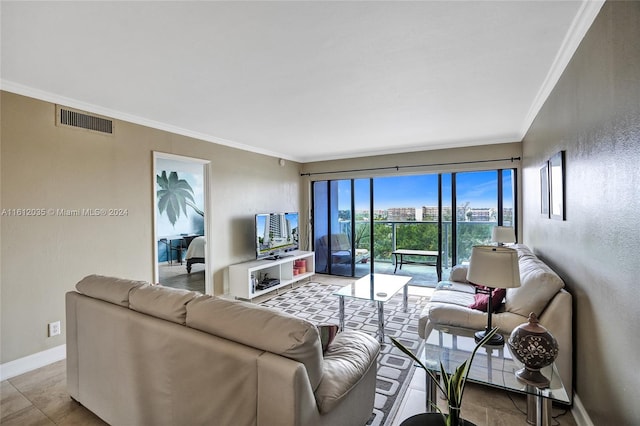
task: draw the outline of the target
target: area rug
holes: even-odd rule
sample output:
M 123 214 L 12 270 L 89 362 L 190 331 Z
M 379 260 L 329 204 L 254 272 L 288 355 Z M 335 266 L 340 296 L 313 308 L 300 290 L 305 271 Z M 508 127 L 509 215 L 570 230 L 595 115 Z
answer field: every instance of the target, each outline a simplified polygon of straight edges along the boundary
M 409 295 L 407 312 L 403 312 L 402 292 L 399 293 L 385 304 L 385 330 L 386 342 L 382 345 L 379 357 L 375 401 L 373 414 L 367 425 L 374 426 L 383 426 L 390 425 L 399 407 L 415 368 L 409 358 L 392 345 L 388 337 L 392 336 L 414 351 L 418 349 L 419 341 L 417 330 L 419 314 L 423 307 L 428 301 L 428 297 Z M 278 309 L 317 324 L 338 324 L 338 297 L 332 294 L 340 288 L 340 285 L 309 282 L 274 296 L 260 304 Z M 373 302 L 354 300 L 345 298 L 345 329 L 357 329 L 377 337 L 377 312 Z

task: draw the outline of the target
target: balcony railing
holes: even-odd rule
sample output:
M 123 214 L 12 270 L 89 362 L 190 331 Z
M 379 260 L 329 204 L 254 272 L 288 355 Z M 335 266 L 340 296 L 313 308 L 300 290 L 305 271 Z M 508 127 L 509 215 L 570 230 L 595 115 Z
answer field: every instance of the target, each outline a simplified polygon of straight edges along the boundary
M 438 223 L 434 221 L 427 221 L 415 222 L 378 220 L 374 222 L 374 231 L 373 250 L 375 262 L 393 262 L 392 253 L 395 249 L 438 250 Z M 480 244 L 489 244 L 491 240 L 491 231 L 497 222 L 481 221 L 483 222 L 462 221 L 457 223 L 457 263 L 469 260 L 472 246 Z M 442 238 L 442 264 L 443 268 L 451 267 L 453 262 L 452 243 L 452 227 L 450 221 L 443 221 Z M 369 249 L 370 229 L 368 221 L 356 221 L 356 249 Z M 346 221 L 342 231 L 350 235 L 350 227 Z

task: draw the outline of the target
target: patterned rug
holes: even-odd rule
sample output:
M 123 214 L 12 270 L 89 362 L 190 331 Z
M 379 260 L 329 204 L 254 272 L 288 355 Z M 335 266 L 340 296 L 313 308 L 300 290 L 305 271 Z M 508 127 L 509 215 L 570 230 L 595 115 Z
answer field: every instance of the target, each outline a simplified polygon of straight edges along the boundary
M 409 295 L 407 313 L 403 311 L 401 291 L 384 305 L 386 325 L 385 330 L 386 342 L 382 345 L 378 363 L 376 394 L 373 414 L 367 425 L 376 426 L 390 425 L 401 402 L 414 370 L 412 362 L 391 343 L 387 336 L 392 336 L 414 351 L 418 348 L 419 340 L 417 328 L 419 314 L 429 297 Z M 272 297 L 260 304 L 287 312 L 316 324 L 338 324 L 338 297 L 332 294 L 340 288 L 341 285 L 309 282 Z M 345 298 L 345 329 L 357 329 L 376 336 L 378 324 L 376 306 L 371 302 Z

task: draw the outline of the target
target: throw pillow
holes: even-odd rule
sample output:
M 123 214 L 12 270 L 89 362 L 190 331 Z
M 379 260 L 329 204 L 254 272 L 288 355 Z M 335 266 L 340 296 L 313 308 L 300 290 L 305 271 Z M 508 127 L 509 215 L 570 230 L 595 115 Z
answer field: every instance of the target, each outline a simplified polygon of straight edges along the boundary
M 338 325 L 330 324 L 325 325 L 317 325 L 321 341 L 322 350 L 324 355 L 330 344 L 334 339 L 338 332 Z
M 486 312 L 488 308 L 488 299 L 490 295 L 486 294 L 479 293 L 474 295 L 474 302 L 467 307 L 478 310 Z M 497 311 L 506 295 L 506 289 L 501 288 L 497 288 L 492 290 L 492 311 L 495 312 Z

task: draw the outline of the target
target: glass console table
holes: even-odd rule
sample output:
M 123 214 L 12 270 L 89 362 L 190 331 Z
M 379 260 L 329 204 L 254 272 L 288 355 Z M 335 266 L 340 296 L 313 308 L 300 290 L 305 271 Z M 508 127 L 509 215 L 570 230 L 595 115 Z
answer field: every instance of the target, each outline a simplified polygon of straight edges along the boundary
M 512 356 L 506 344 L 502 346 L 486 346 L 479 349 L 475 356 L 469 372 L 468 381 L 473 382 L 527 395 L 527 422 L 539 426 L 551 426 L 551 403 L 555 401 L 566 404 L 570 404 L 570 400 L 559 374 L 554 364 L 541 370 L 544 375 L 550 379 L 550 385 L 544 388 L 540 388 L 522 382 L 516 377 L 515 372 L 524 366 Z M 432 330 L 425 343 L 420 358 L 427 368 L 438 376 L 440 375 L 440 361 L 444 365 L 445 371 L 449 374 L 463 362 L 469 358 L 476 344 L 474 337 L 474 331 L 465 329 L 443 327 Z M 437 402 L 437 386 L 428 374 L 426 376 L 427 412 L 434 412 L 434 406 Z

